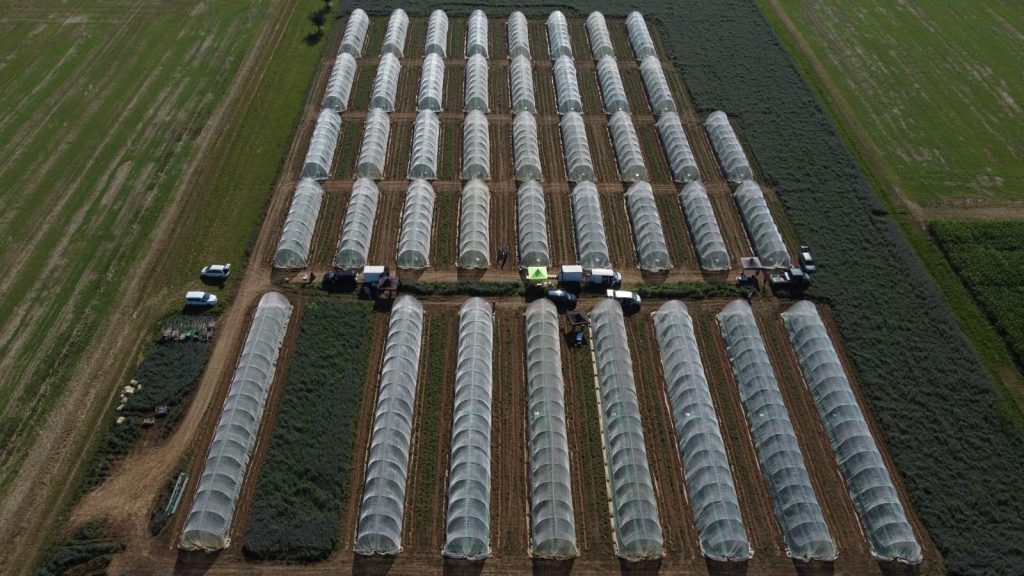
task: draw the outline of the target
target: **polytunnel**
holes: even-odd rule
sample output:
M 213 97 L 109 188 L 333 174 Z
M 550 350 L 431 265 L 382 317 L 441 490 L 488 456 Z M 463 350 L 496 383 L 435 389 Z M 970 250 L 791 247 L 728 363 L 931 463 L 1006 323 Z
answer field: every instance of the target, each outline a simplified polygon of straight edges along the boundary
M 357 178 L 368 178 L 376 180 L 384 179 L 384 167 L 387 155 L 387 149 L 390 132 L 390 119 L 387 113 L 378 109 L 371 109 L 367 114 L 361 147 L 357 162 L 355 174 Z
M 403 269 L 423 269 L 429 267 L 429 260 L 435 193 L 429 182 L 425 180 L 412 180 L 409 185 L 402 214 L 400 238 L 398 244 L 397 267 Z
M 466 61 L 464 94 L 465 98 L 464 106 L 466 111 L 479 111 L 485 113 L 489 112 L 489 90 L 488 83 L 489 65 L 487 59 L 483 56 L 478 54 L 471 57 Z
M 404 47 L 409 24 L 409 19 L 407 13 L 401 9 L 395 9 L 391 14 L 384 36 L 381 52 L 383 54 L 392 54 L 401 59 L 404 55 Z
M 634 11 L 627 16 L 626 21 L 627 35 L 635 56 L 638 62 L 649 56 L 657 56 L 656 51 L 644 18 L 640 12 Z
M 369 24 L 369 18 L 365 11 L 357 7 L 349 16 L 348 22 L 340 46 L 339 53 L 347 53 L 357 58 L 362 56 L 363 49 Z
M 788 251 L 769 209 L 760 186 L 755 181 L 744 181 L 736 190 L 733 195 L 739 209 L 743 222 L 757 255 L 764 266 L 789 268 L 790 264 L 790 259 Z
M 676 112 L 677 108 L 660 61 L 656 56 L 644 57 L 640 65 L 642 79 L 651 109 L 656 116 L 668 112 Z
M 629 112 L 617 112 L 612 115 L 608 125 L 618 165 L 621 182 L 635 182 L 647 180 L 648 176 L 638 136 Z
M 401 536 L 411 439 L 413 431 L 413 409 L 415 404 L 424 312 L 421 304 L 412 295 L 399 296 L 392 307 L 380 376 L 374 420 L 367 457 L 367 466 L 355 540 L 354 553 L 365 556 L 380 555 L 395 555 L 402 551 Z
M 627 209 L 632 227 L 636 248 L 637 257 L 641 270 L 652 272 L 662 272 L 670 270 L 672 266 L 669 256 L 662 225 L 651 186 L 648 182 L 641 181 L 633 184 L 627 191 L 625 195 Z
M 793 426 L 750 305 L 743 300 L 736 300 L 726 306 L 717 317 L 726 345 L 760 464 L 773 499 L 773 506 L 785 540 L 789 556 L 802 561 L 818 560 L 831 561 L 837 557 L 837 551 L 813 489 Z
M 546 22 L 550 58 L 554 61 L 564 56 L 573 59 L 573 54 L 568 23 L 564 15 L 561 11 L 554 11 L 549 16 Z
M 704 125 L 717 158 L 727 180 L 737 183 L 753 179 L 753 172 L 742 147 L 725 113 L 721 111 L 717 111 L 710 114 L 706 119 Z
M 328 179 L 341 127 L 341 116 L 332 109 L 321 109 L 309 146 L 301 173 L 300 178 L 311 178 L 322 181 Z
M 303 178 L 298 183 L 287 215 L 274 257 L 274 267 L 281 269 L 306 268 L 311 241 L 315 228 L 324 193 L 318 182 L 310 178 Z
M 517 212 L 519 259 L 520 265 L 524 267 L 539 266 L 545 267 L 550 265 L 550 261 L 548 249 L 547 230 L 544 192 L 540 183 L 535 181 L 527 181 L 520 185 L 517 194 Z
M 342 228 L 341 234 L 335 259 L 335 266 L 343 269 L 360 268 L 366 266 L 379 199 L 379 192 L 375 182 L 368 179 L 359 179 L 354 182 Z
M 710 200 L 702 183 L 698 181 L 692 181 L 680 190 L 678 197 L 691 236 L 702 267 L 706 270 L 728 270 L 730 266 L 730 259 Z
M 800 301 L 782 315 L 806 381 L 839 464 L 873 554 L 879 560 L 917 564 L 922 561 L 922 553 L 894 486 L 888 469 L 867 424 L 828 332 L 814 304 L 808 301 Z
M 464 127 L 462 180 L 478 180 L 490 180 L 490 147 L 489 126 L 487 118 L 481 111 L 471 111 L 465 115 Z
M 516 114 L 514 119 L 513 126 L 514 159 L 515 177 L 516 181 L 543 180 L 541 165 L 540 152 L 538 140 L 538 130 L 535 118 L 532 113 L 523 111 Z
M 562 337 L 556 306 L 549 299 L 538 299 L 528 305 L 525 314 L 525 343 L 529 444 L 531 556 L 540 559 L 569 559 L 577 556 L 565 405 L 560 343 Z
M 482 298 L 474 297 L 467 300 L 459 311 L 459 329 L 450 460 L 445 544 L 442 554 L 446 557 L 480 561 L 490 555 L 489 538 L 490 506 L 493 333 L 493 313 L 491 304 Z
M 683 183 L 700 180 L 700 172 L 679 117 L 675 112 L 666 112 L 661 115 L 656 123 L 656 127 L 673 175 L 673 179 L 677 182 Z
M 556 101 L 558 114 L 564 115 L 569 112 L 583 113 L 583 107 L 580 90 L 578 84 L 576 67 L 572 58 L 568 56 L 563 56 L 555 60 L 553 71 L 556 91 Z
M 479 55 L 485 59 L 489 57 L 488 20 L 486 14 L 481 10 L 477 9 L 472 12 L 467 23 L 465 54 L 467 59 L 475 55 Z
M 630 112 L 630 108 L 616 60 L 613 56 L 604 56 L 599 59 L 597 65 L 597 74 L 605 112 L 610 115 L 620 111 Z
M 529 42 L 528 23 L 527 19 L 523 13 L 519 11 L 513 11 L 510 16 L 507 23 L 508 57 L 513 58 L 524 55 L 528 60 L 531 56 Z
M 429 18 L 424 47 L 424 56 L 432 54 L 436 54 L 443 58 L 446 57 L 448 38 L 449 21 L 447 15 L 443 10 L 437 9 L 432 12 Z
M 532 113 L 536 113 L 536 104 L 533 77 L 532 63 L 527 56 L 520 55 L 513 58 L 509 69 L 511 94 L 511 102 L 512 112 L 528 111 Z
M 433 112 L 442 112 L 444 78 L 445 74 L 445 65 L 442 57 L 434 52 L 424 58 L 421 74 L 417 104 L 417 111 L 429 110 Z
M 440 123 L 436 114 L 428 109 L 418 113 L 414 124 L 412 148 L 410 158 L 409 179 L 421 179 L 432 180 L 436 179 L 436 170 L 440 129 Z
M 215 551 L 228 547 L 230 542 L 229 534 L 238 498 L 257 436 L 275 371 L 277 360 L 293 307 L 281 293 L 267 292 L 262 297 L 257 307 L 231 382 L 214 434 L 194 498 L 183 528 L 179 548 L 189 551 Z
M 602 215 L 598 190 L 595 184 L 589 181 L 585 181 L 576 185 L 570 196 L 573 217 L 575 237 L 579 264 L 592 268 L 610 268 L 611 266 L 607 241 Z
M 653 316 L 671 411 L 683 464 L 688 497 L 699 534 L 702 553 L 710 560 L 721 562 L 739 562 L 749 560 L 753 554 L 746 534 L 730 465 L 696 339 L 693 322 L 683 301 L 673 300 L 663 304 Z
M 570 112 L 563 115 L 560 124 L 565 165 L 568 180 L 572 182 L 593 181 L 595 177 L 593 163 L 588 142 L 585 124 L 581 114 L 574 112 Z
M 458 267 L 466 269 L 484 269 L 489 267 L 489 231 L 490 193 L 486 184 L 481 180 L 470 180 L 464 186 L 460 204 L 459 235 L 459 252 Z
M 585 26 L 594 60 L 598 60 L 606 56 L 614 57 L 614 50 L 610 35 L 604 15 L 600 12 L 594 11 L 587 17 Z
M 322 108 L 329 108 L 339 113 L 344 112 L 347 108 L 354 79 L 357 65 L 355 58 L 346 51 L 338 55 L 333 66 L 331 74 L 322 104 Z
M 617 556 L 631 561 L 661 558 L 664 554 L 662 533 L 647 456 L 639 406 L 633 375 L 631 358 L 621 306 L 614 299 L 604 299 L 590 313 L 602 416 L 601 420 L 612 505 L 616 550 Z
M 398 80 L 401 69 L 400 60 L 394 55 L 389 53 L 381 55 L 372 87 L 371 97 L 369 105 L 370 109 L 379 109 L 389 113 L 394 111 Z

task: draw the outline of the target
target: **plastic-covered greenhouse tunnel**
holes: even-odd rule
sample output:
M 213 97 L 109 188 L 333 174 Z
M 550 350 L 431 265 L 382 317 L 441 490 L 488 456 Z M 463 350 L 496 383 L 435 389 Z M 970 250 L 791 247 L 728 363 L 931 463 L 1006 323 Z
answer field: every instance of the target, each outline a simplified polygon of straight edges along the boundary
M 431 236 L 435 198 L 434 190 L 427 180 L 413 180 L 409 186 L 402 214 L 401 231 L 398 243 L 397 266 L 402 269 L 423 269 L 428 267 L 431 242 Z
M 344 269 L 359 268 L 366 266 L 379 199 L 379 192 L 375 183 L 368 179 L 359 179 L 354 182 L 352 191 L 343 223 L 334 265 Z
M 692 181 L 681 189 L 678 196 L 694 246 L 701 263 L 701 267 L 707 270 L 728 270 L 730 266 L 729 255 L 710 199 L 703 184 L 698 181 Z
M 726 114 L 720 110 L 710 114 L 705 120 L 704 126 L 720 165 L 727 180 L 737 183 L 753 179 L 754 175 L 742 146 L 737 137 Z
M 302 178 L 297 186 L 281 234 L 274 257 L 274 267 L 280 269 L 294 269 L 306 267 L 312 238 L 317 221 L 324 193 L 318 182 L 311 178 Z

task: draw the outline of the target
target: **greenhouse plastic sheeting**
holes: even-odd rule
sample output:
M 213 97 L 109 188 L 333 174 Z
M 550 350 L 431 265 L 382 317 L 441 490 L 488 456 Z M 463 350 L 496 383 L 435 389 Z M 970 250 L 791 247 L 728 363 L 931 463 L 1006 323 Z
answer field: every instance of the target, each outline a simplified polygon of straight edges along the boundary
M 561 11 L 554 11 L 549 16 L 546 23 L 549 48 L 549 55 L 552 61 L 564 56 L 572 59 L 573 55 L 568 23 L 564 15 Z
M 869 429 L 838 355 L 815 305 L 808 301 L 800 301 L 782 315 L 808 386 L 839 464 L 873 554 L 879 560 L 917 564 L 922 561 L 922 553 L 894 486 L 888 469 Z
M 625 195 L 626 204 L 633 232 L 639 266 L 643 271 L 660 272 L 670 270 L 672 266 L 669 256 L 662 225 L 651 186 L 646 182 L 641 181 L 633 184 L 627 191 Z
M 340 46 L 339 53 L 347 53 L 357 58 L 362 55 L 364 45 L 369 23 L 369 18 L 365 11 L 357 7 L 350 15 L 346 27 Z
M 425 110 L 418 113 L 414 126 L 413 140 L 410 160 L 409 179 L 423 179 L 432 180 L 436 179 L 436 170 L 440 124 L 438 117 L 433 111 Z
M 753 179 L 753 173 L 742 147 L 725 113 L 717 111 L 710 114 L 706 119 L 704 125 L 726 179 L 735 183 Z
M 597 74 L 605 112 L 610 115 L 620 111 L 630 112 L 629 105 L 616 60 L 613 56 L 604 56 L 597 62 Z
M 742 217 L 743 222 L 758 257 L 763 265 L 770 267 L 790 267 L 790 259 L 786 246 L 770 212 L 762 191 L 759 185 L 752 181 L 744 181 L 736 190 L 733 195 Z
M 560 56 L 554 63 L 553 73 L 555 82 L 557 110 L 560 115 L 570 112 L 583 112 L 583 108 L 575 64 L 572 58 L 568 56 Z
M 477 9 L 472 12 L 467 23 L 465 55 L 468 59 L 476 54 L 488 59 L 489 53 L 488 20 L 486 14 L 481 10 Z
M 306 268 L 311 241 L 315 228 L 324 193 L 318 182 L 310 178 L 304 178 L 299 181 L 283 226 L 282 233 L 274 256 L 274 267 L 282 269 Z
M 614 51 L 606 21 L 604 15 L 600 12 L 595 11 L 590 14 L 586 20 L 585 25 L 594 60 L 598 60 L 606 56 L 610 56 L 614 57 Z
M 490 193 L 486 184 L 481 180 L 470 180 L 465 184 L 460 203 L 459 236 L 459 252 L 458 267 L 466 269 L 483 269 L 489 267 L 489 231 Z
M 359 179 L 354 182 L 343 225 L 335 260 L 335 265 L 342 269 L 360 268 L 366 265 L 379 199 L 379 191 L 374 181 L 367 179 Z
M 646 180 L 648 176 L 644 161 L 638 136 L 629 113 L 625 112 L 617 112 L 611 116 L 608 126 L 619 167 L 620 179 L 625 182 L 636 182 Z
M 538 137 L 538 131 L 536 121 L 532 113 L 523 111 L 516 114 L 513 123 L 514 159 L 515 177 L 516 181 L 543 180 Z
M 533 79 L 532 63 L 527 56 L 520 55 L 513 58 L 509 69 L 510 73 L 511 101 L 512 112 L 528 111 L 532 113 L 536 113 L 536 103 Z
M 670 165 L 674 180 L 683 183 L 700 180 L 700 172 L 678 115 L 674 112 L 664 112 L 659 118 L 656 125 L 659 136 Z
M 185 522 L 179 545 L 182 550 L 197 551 L 214 551 L 230 546 L 230 529 L 242 484 L 257 437 L 266 402 L 274 376 L 276 364 L 293 307 L 281 293 L 269 292 L 263 295 L 257 307 L 231 382 L 216 428 L 192 504 Z
M 664 556 L 662 533 L 647 456 L 639 406 L 633 375 L 631 358 L 622 311 L 618 302 L 606 298 L 594 308 L 590 314 L 594 353 L 596 359 L 603 432 L 612 503 L 616 550 L 618 556 L 628 560 L 656 559 Z
M 443 59 L 439 54 L 427 54 L 424 60 L 421 73 L 417 105 L 417 111 L 429 110 L 435 112 L 442 112 L 444 78 L 445 72 L 445 67 Z
M 701 267 L 710 271 L 730 269 L 730 259 L 710 200 L 702 183 L 698 181 L 693 181 L 681 189 L 678 196 L 692 240 L 701 263 Z
M 560 126 L 567 178 L 571 182 L 593 181 L 595 177 L 593 163 L 591 155 L 584 121 L 581 114 L 574 112 L 564 114 L 560 122 Z
M 484 113 L 477 111 L 472 111 L 465 115 L 464 127 L 462 180 L 469 180 L 477 179 L 484 180 L 490 180 L 490 141 L 488 120 Z
M 519 187 L 517 195 L 517 212 L 519 259 L 520 265 L 525 267 L 536 266 L 550 266 L 548 247 L 544 193 L 541 184 L 535 181 L 528 181 L 522 183 Z
M 389 113 L 394 111 L 397 88 L 401 67 L 399 59 L 392 54 L 385 54 L 380 57 L 372 89 L 369 107 L 379 109 Z
M 626 21 L 627 35 L 635 56 L 638 62 L 649 56 L 656 56 L 656 51 L 644 18 L 640 12 L 633 11 L 627 16 Z
M 697 343 L 692 320 L 683 302 L 674 300 L 664 303 L 653 316 L 670 406 L 682 458 L 688 498 L 699 534 L 702 553 L 711 560 L 722 562 L 735 562 L 749 560 L 753 554 L 746 534 L 729 461 Z
M 531 546 L 531 556 L 542 559 L 570 559 L 577 555 L 565 408 L 564 387 L 560 349 L 561 334 L 557 310 L 554 304 L 546 299 L 540 299 L 528 304 L 525 314 L 525 340 L 529 447 Z
M 300 178 L 311 178 L 322 181 L 328 179 L 341 127 L 341 116 L 332 109 L 321 109 L 309 146 L 301 173 Z
M 490 506 L 493 333 L 493 313 L 491 304 L 482 298 L 474 297 L 467 300 L 459 312 L 458 352 L 454 390 L 454 401 L 446 527 L 446 539 L 442 554 L 446 557 L 480 560 L 490 555 L 489 538 Z
M 464 92 L 465 100 L 464 107 L 467 112 L 474 111 L 489 112 L 489 90 L 488 83 L 489 65 L 487 60 L 484 56 L 477 54 L 469 58 L 466 63 Z
M 347 108 L 354 79 L 357 65 L 355 58 L 349 53 L 343 52 L 336 57 L 322 104 L 322 108 L 329 108 L 339 112 L 344 112 Z
M 570 194 L 578 259 L 580 265 L 592 268 L 610 268 L 611 264 L 601 210 L 599 195 L 596 185 L 590 181 L 578 183 Z
M 817 560 L 832 561 L 837 557 L 837 550 L 824 519 L 810 480 L 793 426 L 750 305 L 743 300 L 736 300 L 726 306 L 717 317 L 725 341 L 760 464 L 773 499 L 773 504 L 790 556 L 803 561 Z
M 430 183 L 425 180 L 414 180 L 409 184 L 402 215 L 401 232 L 398 245 L 397 266 L 402 269 L 423 269 L 429 267 L 429 260 L 435 193 Z
M 656 116 L 666 112 L 676 112 L 677 108 L 666 78 L 661 62 L 656 56 L 644 57 L 640 65 L 642 79 L 651 109 Z
M 368 178 L 376 180 L 384 179 L 384 167 L 387 155 L 387 149 L 390 132 L 390 118 L 383 110 L 373 109 L 367 113 L 361 148 L 357 161 L 355 174 L 357 178 Z
M 385 32 L 381 50 L 382 54 L 393 54 L 399 58 L 404 57 L 404 48 L 409 22 L 408 16 L 404 10 L 400 9 L 396 9 L 392 13 Z
M 429 17 L 424 48 L 424 56 L 431 54 L 437 54 L 443 58 L 446 57 L 447 51 L 449 22 L 446 13 L 442 10 L 438 9 L 433 11 Z
M 395 555 L 402 551 L 401 537 L 404 512 L 404 505 L 413 423 L 413 409 L 415 404 L 424 312 L 421 304 L 413 296 L 405 295 L 398 298 L 392 307 L 380 376 L 375 414 L 367 458 L 367 466 L 357 528 L 354 552 L 360 555 Z
M 528 59 L 532 57 L 529 44 L 528 24 L 527 19 L 523 13 L 519 11 L 513 11 L 508 20 L 507 26 L 508 56 L 513 59 L 518 56 L 523 56 Z

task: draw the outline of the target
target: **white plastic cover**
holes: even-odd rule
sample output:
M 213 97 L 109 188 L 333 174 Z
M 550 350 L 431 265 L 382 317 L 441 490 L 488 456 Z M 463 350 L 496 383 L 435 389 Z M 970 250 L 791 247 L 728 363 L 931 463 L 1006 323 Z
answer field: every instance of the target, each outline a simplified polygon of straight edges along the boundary
M 565 113 L 560 122 L 560 127 L 567 178 L 571 182 L 594 181 L 595 174 L 584 121 L 581 114 L 574 112 Z
M 700 172 L 678 115 L 674 112 L 663 112 L 656 123 L 657 130 L 672 172 L 675 181 L 682 183 L 700 180 Z
M 527 59 L 531 58 L 529 42 L 528 24 L 527 19 L 523 13 L 519 11 L 513 11 L 510 16 L 507 25 L 508 53 L 509 57 L 513 59 L 518 56 L 525 56 Z
M 489 231 L 490 193 L 486 183 L 481 180 L 469 180 L 464 186 L 460 204 L 459 237 L 459 251 L 458 266 L 465 269 L 481 269 L 489 267 Z
M 429 18 L 425 41 L 424 51 L 424 55 L 436 54 L 444 58 L 447 52 L 449 22 L 446 14 L 443 10 L 437 9 L 432 12 Z
M 466 114 L 464 122 L 463 156 L 462 179 L 467 180 L 479 179 L 484 180 L 490 180 L 490 144 L 489 125 L 486 115 L 482 112 L 474 110 Z
M 626 19 L 627 34 L 635 56 L 638 62 L 649 56 L 656 56 L 656 51 L 644 18 L 640 12 L 634 11 L 629 14 Z
M 614 51 L 606 21 L 604 15 L 600 12 L 595 11 L 590 14 L 587 19 L 585 25 L 594 60 L 598 60 L 606 56 L 610 56 L 614 57 Z
M 732 182 L 740 182 L 753 179 L 753 172 L 742 147 L 725 113 L 721 111 L 717 111 L 710 114 L 706 119 L 704 125 L 726 179 Z
M 401 232 L 398 245 L 397 266 L 402 269 L 423 269 L 429 267 L 429 260 L 435 193 L 429 182 L 425 180 L 414 180 L 409 184 L 402 215 Z
M 409 179 L 423 179 L 432 180 L 436 179 L 436 171 L 440 125 L 439 119 L 435 113 L 429 110 L 425 110 L 418 113 L 415 121 L 412 147 L 410 159 Z
M 328 179 L 341 127 L 341 117 L 337 112 L 329 108 L 321 109 L 310 143 L 305 159 L 300 178 L 311 178 L 322 181 Z
M 612 115 L 608 125 L 619 168 L 620 180 L 624 182 L 635 182 L 647 180 L 648 176 L 644 161 L 638 136 L 629 113 L 625 112 L 617 112 Z
M 355 180 L 346 213 L 335 259 L 335 265 L 342 269 L 360 268 L 366 265 L 379 198 L 378 188 L 375 182 L 366 178 Z
M 922 561 L 922 553 L 892 481 L 891 476 L 867 424 L 828 332 L 814 304 L 808 301 L 800 301 L 782 315 L 806 381 L 817 407 L 874 556 L 880 560 L 917 564 Z
M 468 58 L 475 55 L 479 55 L 485 58 L 489 58 L 488 20 L 486 14 L 481 10 L 478 9 L 473 11 L 468 19 L 466 37 L 465 56 Z
M 648 461 L 638 400 L 633 375 L 631 358 L 621 306 L 615 300 L 605 299 L 593 309 L 590 315 L 602 415 L 603 434 L 611 493 L 617 555 L 628 560 L 656 559 L 664 556 L 662 531 Z
M 362 55 L 364 45 L 369 23 L 369 18 L 365 11 L 357 7 L 350 15 L 346 27 L 338 53 L 347 53 L 357 58 Z
M 527 401 L 529 432 L 529 458 L 531 513 L 531 556 L 542 559 L 569 559 L 577 556 L 565 409 L 564 388 L 560 350 L 561 334 L 556 306 L 548 299 L 539 299 L 527 305 L 525 317 Z
M 404 10 L 400 9 L 396 9 L 392 13 L 385 32 L 381 52 L 393 54 L 399 58 L 404 57 L 404 48 L 409 22 L 408 16 Z
M 306 267 L 310 247 L 324 193 L 318 182 L 310 178 L 302 178 L 297 185 L 274 257 L 274 267 L 281 269 L 293 269 Z
M 583 112 L 583 107 L 580 90 L 578 84 L 577 73 L 574 61 L 570 56 L 562 56 L 555 60 L 553 72 L 555 82 L 557 110 L 560 115 L 570 112 Z
M 551 60 L 556 60 L 563 56 L 573 59 L 573 54 L 568 24 L 564 14 L 560 11 L 554 11 L 549 16 L 546 23 L 549 48 L 549 53 Z
M 357 178 L 368 178 L 376 180 L 384 179 L 384 168 L 387 155 L 387 149 L 390 132 L 390 119 L 387 113 L 378 109 L 371 109 L 367 114 L 361 147 L 357 162 L 355 174 Z
M 550 266 L 548 247 L 544 193 L 541 184 L 535 181 L 525 181 L 518 187 L 517 200 L 519 260 L 521 266 Z
M 643 271 L 660 272 L 670 270 L 672 266 L 669 256 L 662 225 L 650 184 L 643 181 L 632 184 L 625 195 L 627 209 L 632 227 L 639 266 Z
M 421 74 L 417 104 L 417 111 L 429 110 L 435 112 L 442 112 L 445 69 L 443 58 L 439 54 L 431 53 L 424 58 Z
M 595 184 L 589 181 L 584 181 L 576 185 L 570 196 L 573 216 L 576 245 L 579 263 L 585 267 L 596 268 L 611 268 L 608 246 L 604 227 L 598 190 Z
M 642 79 L 651 109 L 656 116 L 666 112 L 676 112 L 677 108 L 669 86 L 660 60 L 655 56 L 648 56 L 641 61 L 640 68 Z
M 630 112 L 630 108 L 616 60 L 613 56 L 604 56 L 599 59 L 597 65 L 597 74 L 605 112 L 610 115 L 620 111 Z
M 817 560 L 832 561 L 837 557 L 837 551 L 810 481 L 802 453 L 777 381 L 750 305 L 743 300 L 736 300 L 726 306 L 717 317 L 728 351 L 760 464 L 773 499 L 773 505 L 790 556 L 803 561 Z
M 509 69 L 511 93 L 511 106 L 513 112 L 527 111 L 532 113 L 536 113 L 536 102 L 533 78 L 532 63 L 527 56 L 520 55 L 513 58 Z
M 393 303 L 380 377 L 380 381 L 373 425 L 367 459 L 367 467 L 355 541 L 354 552 L 360 555 L 395 555 L 402 551 L 401 536 L 411 439 L 413 431 L 413 411 L 416 397 L 424 311 L 421 304 L 412 296 L 402 295 Z
M 698 181 L 692 181 L 680 190 L 678 197 L 692 239 L 702 267 L 706 270 L 728 270 L 730 266 L 730 259 L 711 203 L 703 184 Z
M 515 177 L 516 181 L 539 180 L 543 179 L 536 121 L 532 113 L 523 111 L 516 114 L 514 118 L 513 127 L 514 159 Z
M 279 352 L 284 339 L 292 309 L 291 305 L 281 293 L 267 292 L 260 299 L 234 373 L 216 428 L 192 504 L 185 522 L 179 545 L 182 550 L 197 551 L 214 551 L 230 546 L 230 529 L 242 484 L 255 443 L 274 375 Z
M 338 112 L 344 112 L 347 108 L 354 79 L 357 65 L 355 58 L 347 52 L 342 52 L 337 57 L 334 64 L 322 104 L 322 108 L 330 108 Z
M 387 53 L 380 57 L 373 84 L 369 106 L 389 113 L 394 111 L 398 80 L 401 69 L 401 63 L 395 55 Z
M 790 267 L 790 259 L 786 246 L 771 214 L 760 186 L 755 181 L 744 181 L 736 190 L 733 195 L 738 206 L 745 227 L 758 257 L 763 265 L 771 267 Z
M 493 330 L 493 313 L 491 304 L 482 298 L 476 297 L 467 300 L 460 310 L 459 321 L 458 353 L 454 391 L 454 405 L 450 465 L 448 480 L 448 502 L 446 526 L 446 540 L 442 554 L 446 557 L 480 560 L 489 556 L 491 449 Z
M 653 315 L 671 410 L 683 463 L 688 497 L 699 534 L 702 553 L 711 560 L 722 562 L 748 561 L 753 555 L 745 530 L 729 461 L 697 343 L 692 320 L 683 301 L 673 300 L 662 305 Z
M 480 111 L 485 113 L 489 112 L 489 88 L 488 83 L 489 65 L 485 56 L 477 54 L 470 57 L 466 62 L 464 91 L 465 101 L 464 106 L 466 111 Z

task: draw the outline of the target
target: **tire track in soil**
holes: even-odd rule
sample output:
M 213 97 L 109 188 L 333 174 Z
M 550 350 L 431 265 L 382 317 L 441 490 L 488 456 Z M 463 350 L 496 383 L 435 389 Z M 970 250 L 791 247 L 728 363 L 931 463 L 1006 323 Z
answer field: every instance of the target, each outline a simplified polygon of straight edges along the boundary
M 376 218 L 373 228 L 370 248 L 368 254 L 368 262 L 375 264 L 394 265 L 401 220 L 401 214 L 405 198 L 405 193 L 391 190 L 380 192 Z
M 577 262 L 574 239 L 574 231 L 569 194 L 558 192 L 545 191 L 545 199 L 548 228 L 549 253 L 552 265 L 559 266 L 566 264 L 573 264 Z
M 516 194 L 514 190 L 491 191 L 490 230 L 490 256 L 493 267 L 497 267 L 497 261 L 498 249 L 503 245 L 507 246 L 509 251 L 509 260 L 504 269 L 516 270 L 518 263 L 518 243 L 517 220 Z
M 526 391 L 524 376 L 524 330 L 521 305 L 517 303 L 513 305 L 499 304 L 495 318 L 494 332 L 495 336 L 492 415 L 491 494 L 491 545 L 495 557 L 526 558 L 529 543 L 527 462 Z
M 604 221 L 610 259 L 615 268 L 624 272 L 636 271 L 638 265 L 635 256 L 631 229 L 625 206 L 623 195 L 618 193 L 599 193 L 602 213 Z

